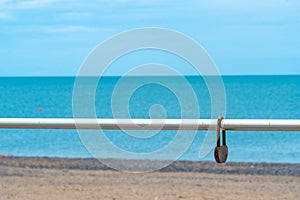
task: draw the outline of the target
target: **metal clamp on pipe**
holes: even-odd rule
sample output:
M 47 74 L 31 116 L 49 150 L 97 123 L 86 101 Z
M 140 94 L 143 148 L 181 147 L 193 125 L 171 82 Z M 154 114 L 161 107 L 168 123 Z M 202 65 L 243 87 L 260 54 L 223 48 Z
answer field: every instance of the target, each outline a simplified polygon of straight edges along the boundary
M 227 159 L 228 155 L 228 148 L 226 144 L 226 130 L 221 128 L 223 127 L 222 126 L 221 124 L 224 117 L 220 116 L 217 121 L 216 131 L 217 135 L 217 144 L 214 151 L 214 156 L 217 163 L 225 163 Z M 222 129 L 222 145 L 221 147 L 220 134 L 221 129 Z

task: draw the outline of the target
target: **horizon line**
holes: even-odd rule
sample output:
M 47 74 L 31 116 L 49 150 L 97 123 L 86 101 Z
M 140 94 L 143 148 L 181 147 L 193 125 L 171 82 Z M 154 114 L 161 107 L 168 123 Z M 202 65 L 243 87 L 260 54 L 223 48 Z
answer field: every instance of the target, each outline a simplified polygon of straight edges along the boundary
M 87 76 L 69 75 L 14 75 L 16 76 L 7 75 L 1 76 L 0 74 L 0 78 L 41 78 L 46 77 L 44 78 L 51 77 L 68 77 L 72 78 L 79 77 L 179 77 L 176 75 L 140 75 L 142 76 L 136 75 L 132 75 L 128 76 L 124 75 L 108 75 L 96 76 L 98 75 L 92 76 Z M 232 77 L 251 76 L 300 76 L 300 74 L 228 74 L 222 75 L 220 74 L 221 77 Z M 190 77 L 202 77 L 219 76 L 217 75 L 193 75 L 189 74 L 191 75 L 181 75 L 179 76 Z

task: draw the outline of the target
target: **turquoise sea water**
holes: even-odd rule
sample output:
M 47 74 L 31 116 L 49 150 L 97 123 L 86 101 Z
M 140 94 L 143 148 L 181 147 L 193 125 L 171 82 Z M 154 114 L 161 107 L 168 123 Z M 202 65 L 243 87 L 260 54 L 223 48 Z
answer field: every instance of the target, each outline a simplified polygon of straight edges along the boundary
M 235 118 L 239 119 L 248 118 L 253 119 L 257 118 L 270 119 L 300 119 L 300 76 L 224 76 L 223 79 L 226 91 L 226 118 Z M 73 117 L 72 104 L 73 87 L 75 78 L 71 77 L 37 77 L 32 78 L 0 78 L 0 118 L 30 117 L 69 118 Z M 19 156 L 80 157 L 92 157 L 85 148 L 75 130 L 35 130 L 13 129 L 0 129 L 0 154 Z M 230 150 L 228 161 L 237 162 L 241 161 L 266 162 L 300 163 L 300 132 L 240 132 L 227 132 L 227 142 Z M 127 109 L 132 118 L 149 118 L 149 110 L 152 105 L 160 104 L 164 107 L 167 118 L 181 118 L 180 102 L 169 88 L 154 83 L 152 84 L 148 84 L 136 89 L 132 94 Z M 122 149 L 138 153 L 149 152 L 168 144 L 176 132 L 172 131 L 163 131 L 151 138 L 135 140 L 125 135 L 120 131 L 113 131 L 121 134 L 110 134 L 112 130 L 107 132 L 110 140 L 116 145 Z M 98 118 L 113 118 L 111 107 L 111 96 L 119 77 L 106 77 L 101 79 L 99 86 L 95 93 L 95 107 Z M 210 118 L 211 105 L 209 92 L 202 78 L 198 77 L 186 77 L 195 92 L 199 105 L 201 118 Z M 185 160 L 198 160 L 199 149 L 204 137 L 203 133 L 199 131 L 190 147 L 180 159 Z M 174 84 L 174 87 L 181 89 L 176 77 L 162 77 L 170 84 Z M 214 161 L 211 153 L 202 160 Z M 143 77 L 134 77 L 127 84 L 133 83 Z M 160 114 L 155 113 L 151 116 L 159 118 Z M 185 91 L 184 86 L 181 91 Z

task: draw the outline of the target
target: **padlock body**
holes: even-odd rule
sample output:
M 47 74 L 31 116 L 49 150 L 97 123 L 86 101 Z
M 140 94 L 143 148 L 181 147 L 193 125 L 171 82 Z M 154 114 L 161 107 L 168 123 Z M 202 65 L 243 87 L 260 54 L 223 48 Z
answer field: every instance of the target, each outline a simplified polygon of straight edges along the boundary
M 228 155 L 228 149 L 227 145 L 224 145 L 215 147 L 214 153 L 215 159 L 217 163 L 225 163 L 227 159 Z

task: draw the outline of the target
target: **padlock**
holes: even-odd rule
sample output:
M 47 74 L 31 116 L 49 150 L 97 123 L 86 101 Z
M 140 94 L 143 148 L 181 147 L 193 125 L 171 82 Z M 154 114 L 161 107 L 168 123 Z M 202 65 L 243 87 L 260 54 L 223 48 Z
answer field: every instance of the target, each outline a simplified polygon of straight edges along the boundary
M 228 148 L 226 144 L 226 130 L 222 130 L 222 145 L 221 147 L 220 136 L 221 123 L 224 118 L 223 117 L 219 117 L 217 123 L 217 146 L 215 147 L 214 154 L 215 159 L 217 163 L 225 163 L 227 159 L 228 155 Z
M 218 139 L 217 146 L 215 148 L 214 153 L 215 159 L 217 163 L 225 163 L 227 159 L 228 155 L 228 148 L 226 144 L 226 138 L 225 140 L 226 135 L 225 130 L 222 130 L 222 138 L 223 142 L 222 143 L 222 147 L 220 144 L 220 138 Z

